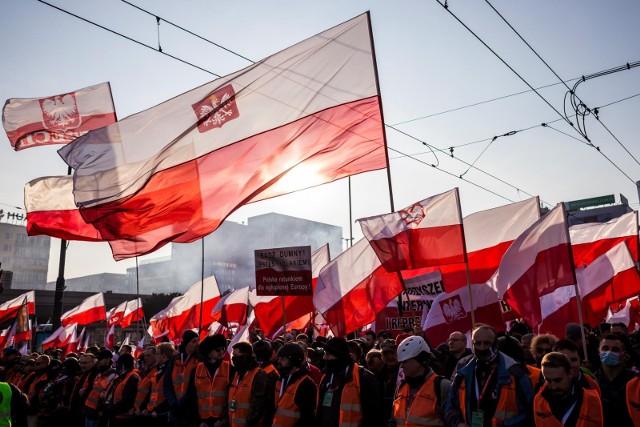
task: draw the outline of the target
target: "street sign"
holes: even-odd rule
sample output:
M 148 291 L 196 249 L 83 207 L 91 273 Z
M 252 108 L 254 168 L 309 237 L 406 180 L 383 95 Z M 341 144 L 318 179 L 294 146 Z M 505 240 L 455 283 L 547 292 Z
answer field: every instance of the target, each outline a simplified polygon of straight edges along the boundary
M 599 206 L 607 204 L 611 204 L 615 203 L 615 196 L 613 195 L 609 195 L 592 198 L 578 200 L 567 202 L 567 209 L 571 211 L 581 209 L 581 208 Z
M 312 296 L 312 287 L 311 250 L 310 246 L 301 246 L 299 247 L 290 247 L 255 250 L 256 290 L 257 296 Z

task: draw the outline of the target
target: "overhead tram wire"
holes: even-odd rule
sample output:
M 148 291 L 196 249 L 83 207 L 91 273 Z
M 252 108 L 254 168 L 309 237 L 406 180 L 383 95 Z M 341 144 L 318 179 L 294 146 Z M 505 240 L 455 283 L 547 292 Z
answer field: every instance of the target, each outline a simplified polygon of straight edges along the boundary
M 39 2 L 78 19 L 114 34 L 159 53 L 163 54 L 180 62 L 220 78 L 220 76 L 210 71 L 177 57 L 173 55 L 167 54 L 158 49 L 138 41 L 85 18 L 42 0 L 36 0 Z M 406 156 L 420 163 L 425 164 L 464 181 L 509 201 L 513 201 L 512 200 L 482 186 L 451 172 L 445 170 L 436 165 L 430 164 L 408 155 Z M 496 176 L 474 166 L 470 167 L 506 185 L 520 193 L 533 197 L 533 195 L 506 181 Z M 420 142 L 431 149 L 445 153 L 445 151 L 432 146 L 416 137 L 405 132 L 390 125 L 384 124 L 386 126 L 402 134 Z M 457 160 L 468 166 L 471 165 L 459 158 L 453 157 Z M 390 147 L 388 148 L 400 154 L 405 154 Z M 541 200 L 544 203 L 550 206 L 550 204 Z M 436 158 L 438 157 L 433 153 Z
M 75 14 L 43 0 L 35 0 L 59 11 L 102 29 L 139 45 L 178 61 L 191 66 L 199 70 L 219 78 L 221 76 L 183 59 L 167 53 L 158 48 L 151 46 L 104 26 Z
M 571 96 L 571 101 L 575 112 L 577 125 L 582 136 L 589 142 L 591 142 L 588 138 L 584 124 L 584 117 L 593 111 L 577 96 L 576 89 L 579 84 L 588 79 L 584 76 L 577 81 L 572 89 L 566 83 L 556 72 L 538 53 L 506 19 L 488 0 L 484 0 L 490 7 L 503 21 L 520 39 L 543 63 L 567 89 Z M 638 165 L 640 165 L 640 162 L 600 119 L 596 115 L 596 119 Z M 627 63 L 626 68 L 623 66 L 594 75 L 589 78 L 593 78 L 632 68 L 631 64 Z M 582 115 L 583 124 L 580 129 L 580 122 L 578 115 Z M 633 63 L 633 67 L 640 65 L 640 61 Z M 579 103 L 574 102 L 577 99 Z M 595 149 L 595 145 L 591 144 Z
M 497 58 L 537 95 L 545 103 L 560 117 L 579 133 L 579 131 L 576 127 L 566 116 L 566 114 L 561 113 L 525 79 L 512 67 L 496 52 L 481 38 L 450 10 L 447 3 L 441 3 L 440 0 L 434 0 L 442 7 L 483 45 Z M 597 147 L 589 142 L 592 147 L 597 149 L 600 154 L 619 171 L 636 186 L 638 185 L 635 181 L 614 162 Z

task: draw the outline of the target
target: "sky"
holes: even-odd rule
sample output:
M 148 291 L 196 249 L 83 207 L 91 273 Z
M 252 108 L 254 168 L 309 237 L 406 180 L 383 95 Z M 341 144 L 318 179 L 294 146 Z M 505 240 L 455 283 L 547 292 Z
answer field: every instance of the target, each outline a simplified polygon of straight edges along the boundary
M 371 17 L 385 121 L 389 151 L 391 183 L 395 209 L 459 186 L 463 215 L 538 195 L 545 205 L 608 194 L 624 194 L 634 209 L 639 206 L 635 180 L 640 179 L 640 149 L 637 141 L 640 104 L 640 67 L 588 80 L 578 86 L 577 94 L 588 107 L 599 107 L 599 123 L 592 114 L 584 119 L 588 137 L 600 152 L 588 145 L 564 119 L 566 87 L 490 6 L 494 7 L 570 88 L 578 78 L 640 60 L 639 39 L 640 2 L 629 0 L 606 2 L 592 0 L 542 1 L 448 1 L 448 11 L 435 0 L 393 2 L 328 0 L 316 3 L 290 0 L 219 2 L 199 1 L 130 0 L 132 4 L 252 60 L 258 60 L 369 10 Z M 216 78 L 207 73 L 34 0 L 8 0 L 0 3 L 0 38 L 3 42 L 0 75 L 0 99 L 51 96 L 109 80 L 119 120 Z M 250 62 L 161 21 L 120 0 L 50 0 L 53 5 L 157 49 L 159 42 L 163 51 L 221 76 L 247 66 Z M 231 221 L 246 222 L 250 216 L 274 212 L 342 226 L 347 238 L 350 224 L 349 182 L 342 181 L 243 207 L 230 216 Z M 5 134 L 0 135 L 0 209 L 17 212 L 23 205 L 23 185 L 36 177 L 66 174 L 66 167 L 53 146 L 14 152 Z M 350 178 L 352 219 L 389 212 L 390 204 L 387 171 L 377 171 Z M 107 244 L 71 242 L 68 247 L 66 277 L 124 271 L 134 260 L 114 262 Z M 60 241 L 52 238 L 49 280 L 56 280 Z M 170 255 L 169 245 L 142 260 Z M 473 35 L 472 31 L 511 67 L 512 71 Z M 534 88 L 543 87 L 537 96 L 515 72 Z M 362 237 L 358 224 L 353 225 L 355 239 Z M 570 120 L 575 123 L 570 103 L 566 103 Z

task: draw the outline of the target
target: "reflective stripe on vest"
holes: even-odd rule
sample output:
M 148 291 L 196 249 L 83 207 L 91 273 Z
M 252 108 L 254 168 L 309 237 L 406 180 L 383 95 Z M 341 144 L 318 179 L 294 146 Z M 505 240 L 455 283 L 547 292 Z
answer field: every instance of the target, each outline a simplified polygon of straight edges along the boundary
M 223 408 L 227 395 L 226 391 L 229 384 L 230 369 L 230 365 L 228 361 L 222 361 L 215 373 L 212 379 L 206 366 L 203 362 L 199 362 L 196 368 L 194 381 L 197 394 L 198 408 L 201 419 L 221 417 Z
M 101 394 L 106 391 L 109 385 L 115 376 L 114 372 L 106 375 L 99 374 L 95 377 L 92 388 L 85 402 L 85 407 L 95 411 L 98 407 L 101 398 Z
M 354 364 L 352 370 L 352 379 L 344 385 L 341 397 L 340 412 L 340 418 L 339 427 L 357 427 L 362 421 L 362 413 L 360 395 L 359 365 Z
M 164 378 L 164 372 L 161 374 L 159 380 L 157 370 L 155 374 L 151 379 L 151 388 L 149 401 L 146 408 L 148 412 L 152 412 L 158 407 L 166 400 L 163 388 Z
M 575 427 L 601 427 L 603 424 L 603 417 L 601 401 L 597 391 L 583 388 L 583 396 L 577 421 Z M 562 427 L 563 423 L 554 416 L 546 399 L 542 396 L 542 392 L 547 389 L 547 384 L 544 384 L 540 391 L 536 395 L 534 399 L 534 419 L 536 427 Z
M 437 407 L 437 396 L 435 388 L 437 376 L 432 372 L 417 393 L 407 409 L 409 397 L 410 389 L 409 385 L 405 383 L 398 391 L 396 398 L 393 403 L 393 415 L 397 426 L 413 427 L 416 426 L 440 426 L 444 425 Z
M 187 383 L 191 375 L 192 371 L 196 366 L 198 362 L 195 356 L 187 357 L 186 361 L 181 360 L 182 354 L 179 354 L 176 358 L 172 370 L 172 376 L 173 387 L 177 400 L 180 400 L 185 395 L 187 387 Z
M 8 383 L 4 382 L 0 382 L 0 393 L 2 397 L 2 401 L 0 403 L 0 426 L 11 426 L 11 420 L 12 422 L 11 413 L 11 405 L 12 393 L 11 388 Z
M 290 427 L 294 426 L 301 416 L 299 407 L 294 402 L 299 385 L 306 379 L 312 381 L 309 376 L 305 374 L 293 383 L 288 385 L 279 399 L 277 395 L 281 387 L 281 380 L 278 380 L 276 384 L 276 413 L 274 418 L 273 427 Z
M 640 426 L 640 377 L 636 377 L 628 382 L 626 386 L 626 395 L 627 405 L 630 416 L 634 423 L 636 427 Z
M 154 366 L 154 368 L 150 369 L 146 376 L 140 380 L 138 388 L 136 395 L 134 407 L 137 410 L 143 410 L 142 406 L 144 402 L 150 395 L 152 378 L 157 374 L 157 370 Z
M 514 376 L 510 375 L 510 384 L 499 384 L 499 390 L 498 390 L 500 397 L 491 424 L 495 426 L 503 423 L 507 420 L 516 416 L 519 414 L 517 405 L 516 392 L 516 380 Z M 469 422 L 466 412 L 467 408 L 466 387 L 466 381 L 463 379 L 458 389 L 459 404 L 464 418 Z M 477 381 L 474 377 L 473 381 Z
M 235 374 L 232 386 L 230 387 L 228 399 L 229 405 L 229 419 L 231 427 L 235 426 L 246 425 L 250 404 L 251 391 L 254 377 L 261 368 L 257 367 L 245 374 L 243 378 L 239 381 L 238 373 Z M 235 410 L 230 410 L 235 405 Z

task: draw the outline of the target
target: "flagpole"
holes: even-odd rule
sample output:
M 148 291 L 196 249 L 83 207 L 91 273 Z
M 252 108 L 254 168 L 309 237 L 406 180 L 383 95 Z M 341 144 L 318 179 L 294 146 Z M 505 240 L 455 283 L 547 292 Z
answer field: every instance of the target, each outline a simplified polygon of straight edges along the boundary
M 56 282 L 54 297 L 53 315 L 52 324 L 52 330 L 56 330 L 60 326 L 61 322 L 63 296 L 65 285 L 65 280 L 64 276 L 66 260 L 67 241 L 63 239 L 61 241 L 58 276 Z M 69 165 L 67 175 L 71 175 L 72 169 Z
M 349 231 L 350 235 L 348 248 L 353 246 L 353 229 L 352 208 L 352 204 L 351 183 L 351 176 L 349 176 L 348 179 L 348 189 L 349 211 Z
M 283 335 L 285 335 L 287 331 L 286 312 L 285 301 L 285 297 L 283 296 L 281 296 L 282 309 L 283 327 Z
M 138 313 L 140 308 L 139 277 L 139 271 L 138 256 L 135 257 L 136 273 L 136 297 L 137 295 L 136 304 L 136 313 Z M 140 336 L 139 325 L 140 327 L 140 323 L 138 320 L 136 323 L 136 334 Z M 126 310 L 126 304 L 125 306 L 125 312 Z
M 469 299 L 471 315 L 471 330 L 472 332 L 476 324 L 475 315 L 475 309 L 473 299 L 473 294 L 471 286 L 470 270 L 469 267 L 467 253 L 466 238 L 464 228 L 464 223 L 462 215 L 459 194 L 459 190 L 456 186 L 455 190 L 458 213 L 461 223 L 463 247 L 464 251 L 464 259 L 466 274 L 468 294 L 469 294 Z
M 199 336 L 202 330 L 203 309 L 204 289 L 204 278 L 205 260 L 204 262 L 205 247 L 204 236 L 201 240 L 202 245 L 201 270 L 201 285 L 200 306 L 199 329 Z

